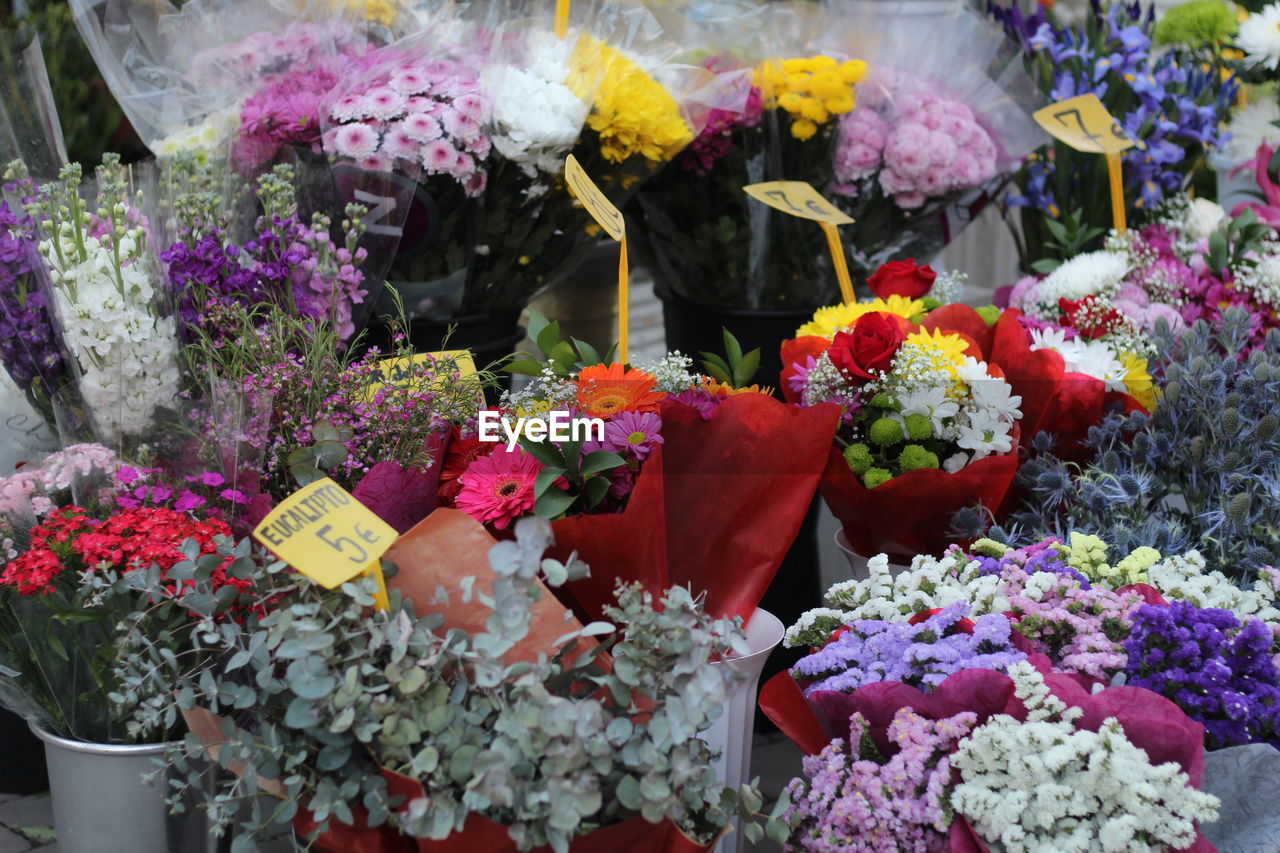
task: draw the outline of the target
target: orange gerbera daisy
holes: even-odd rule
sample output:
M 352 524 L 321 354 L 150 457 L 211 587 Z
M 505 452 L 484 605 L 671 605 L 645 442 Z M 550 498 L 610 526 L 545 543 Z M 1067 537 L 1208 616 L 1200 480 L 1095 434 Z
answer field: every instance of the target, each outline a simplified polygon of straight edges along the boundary
M 773 394 L 773 388 L 763 387 L 757 384 L 738 388 L 722 383 L 708 376 L 701 384 L 702 388 L 714 396 L 732 396 L 750 393 L 769 395 Z
M 578 404 L 583 413 L 589 416 L 602 418 L 626 411 L 642 412 L 655 410 L 658 404 L 667 395 L 652 390 L 656 382 L 656 378 L 644 371 L 628 368 L 618 363 L 607 365 L 592 365 L 581 370 L 576 383 Z

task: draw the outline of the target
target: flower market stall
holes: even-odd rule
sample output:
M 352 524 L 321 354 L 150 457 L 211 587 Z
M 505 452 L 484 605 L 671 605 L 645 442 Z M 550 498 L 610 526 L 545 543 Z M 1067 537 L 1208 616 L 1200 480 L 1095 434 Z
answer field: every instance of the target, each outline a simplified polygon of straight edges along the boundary
M 50 790 L 48 829 L 8 822 L 31 800 L 6 801 L 0 831 L 68 853 L 571 851 L 577 853 L 1280 850 L 1280 486 L 1280 259 L 1279 8 L 1201 0 L 1159 10 L 1139 2 L 936 4 L 891 9 L 872 0 L 504 3 L 433 0 L 71 0 L 62 14 L 31 14 L 0 55 L 0 709 L 0 795 Z M 616 345 L 590 344 L 528 305 L 606 245 L 618 264 L 581 298 L 617 291 Z M 988 204 L 1003 215 L 1021 254 L 1016 281 L 979 281 L 938 254 Z M 88 138 L 63 54 L 69 39 L 97 66 L 90 88 L 137 140 Z M 834 539 L 812 554 L 817 506 Z M 665 345 L 639 332 L 663 312 Z

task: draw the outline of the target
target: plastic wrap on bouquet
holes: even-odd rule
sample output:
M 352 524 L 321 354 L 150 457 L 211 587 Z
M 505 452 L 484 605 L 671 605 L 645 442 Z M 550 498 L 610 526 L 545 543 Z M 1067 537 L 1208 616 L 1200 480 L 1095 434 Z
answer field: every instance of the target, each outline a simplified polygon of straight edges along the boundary
M 740 190 L 744 185 L 775 180 L 805 181 L 822 192 L 834 180 L 833 157 L 840 115 L 855 109 L 855 89 L 865 70 L 858 54 L 835 49 L 826 30 L 830 23 L 809 4 L 773 3 L 762 6 L 726 4 L 717 14 L 691 13 L 673 22 L 689 52 L 689 60 L 714 76 L 700 98 L 708 117 L 697 138 L 637 198 L 642 213 L 638 245 L 663 289 L 693 304 L 739 309 L 782 309 L 815 307 L 837 299 L 837 284 L 823 232 L 813 222 L 793 217 L 752 200 Z
M 799 410 L 760 394 L 742 394 L 723 401 L 709 421 L 681 402 L 662 405 L 663 443 L 647 460 L 624 510 L 616 514 L 572 516 L 552 523 L 559 554 L 575 553 L 592 567 L 592 574 L 563 588 L 580 612 L 598 619 L 602 607 L 611 601 L 616 581 L 639 582 L 654 593 L 674 585 L 689 585 L 695 594 L 706 592 L 706 609 L 712 616 L 751 616 L 800 527 L 819 480 L 839 414 L 833 405 Z
M 6 165 L 13 160 L 23 160 L 30 174 L 42 179 L 52 179 L 67 160 L 65 144 L 50 86 L 38 37 L 5 30 L 0 36 L 0 70 L 3 74 L 3 96 L 0 100 L 0 165 Z
M 831 447 L 820 490 L 827 505 L 842 525 L 848 543 L 858 554 L 871 555 L 884 552 L 894 555 L 941 552 L 949 543 L 950 518 L 956 511 L 979 504 L 994 512 L 999 508 L 1013 482 L 1018 466 L 1018 455 L 1015 429 L 1015 447 L 1008 452 L 980 459 L 951 474 L 937 468 L 907 471 L 869 490 L 853 473 L 838 449 Z
M 870 71 L 860 91 L 859 109 L 843 117 L 835 157 L 835 182 L 831 190 L 858 225 L 844 231 L 855 271 L 865 276 L 887 261 L 911 257 L 931 259 L 970 222 L 1019 166 L 1023 158 L 1047 139 L 1030 115 L 1043 101 L 1016 54 L 1008 50 L 999 27 L 974 10 L 958 5 L 928 18 L 885 11 L 864 0 L 829 0 L 829 13 L 839 19 L 858 23 L 846 30 L 847 50 L 868 60 Z

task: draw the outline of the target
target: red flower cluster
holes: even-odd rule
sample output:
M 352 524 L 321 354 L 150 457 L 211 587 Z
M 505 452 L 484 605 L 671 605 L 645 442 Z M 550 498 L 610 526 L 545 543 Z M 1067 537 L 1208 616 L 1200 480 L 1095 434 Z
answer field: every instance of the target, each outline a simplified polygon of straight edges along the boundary
M 16 587 L 21 595 L 44 594 L 51 592 L 54 579 L 69 568 L 80 570 L 113 569 L 127 572 L 158 565 L 163 572 L 185 558 L 179 547 L 188 539 L 197 541 L 201 554 L 213 554 L 217 548 L 215 536 L 231 534 L 227 524 L 219 520 L 201 521 L 167 508 L 148 507 L 125 510 L 101 522 L 91 520 L 80 507 L 66 507 L 55 512 L 31 531 L 32 547 L 9 564 L 0 574 L 0 585 Z M 216 586 L 229 584 L 242 588 L 249 582 L 226 578 L 225 564 L 213 573 Z
M 1079 300 L 1059 298 L 1059 309 L 1063 312 L 1059 320 L 1061 324 L 1072 327 L 1083 337 L 1090 339 L 1098 339 L 1126 325 L 1126 318 L 1116 307 L 1103 307 L 1096 295 L 1090 294 Z

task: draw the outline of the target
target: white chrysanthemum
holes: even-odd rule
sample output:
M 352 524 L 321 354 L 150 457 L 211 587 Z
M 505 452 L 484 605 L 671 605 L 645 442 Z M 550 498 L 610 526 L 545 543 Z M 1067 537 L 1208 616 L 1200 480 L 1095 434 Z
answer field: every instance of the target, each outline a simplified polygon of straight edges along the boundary
M 1126 255 L 1114 252 L 1098 251 L 1082 254 L 1064 263 L 1051 273 L 1036 289 L 1036 299 L 1041 307 L 1039 315 L 1042 319 L 1056 319 L 1059 313 L 1058 300 L 1062 298 L 1077 300 L 1092 294 L 1110 296 L 1116 292 L 1130 270 L 1130 262 Z
M 1196 198 L 1189 204 L 1185 218 L 1186 238 L 1196 241 L 1206 238 L 1217 230 L 1226 216 L 1224 209 L 1217 203 L 1207 199 Z
M 1249 16 L 1241 25 L 1236 42 L 1238 47 L 1245 52 L 1247 65 L 1261 65 L 1274 70 L 1280 65 L 1280 4 L 1272 4 Z
M 1264 144 L 1271 146 L 1280 145 L 1280 129 L 1272 123 L 1280 119 L 1280 105 L 1272 98 L 1262 98 L 1248 104 L 1239 110 L 1229 123 L 1230 138 L 1224 150 L 1232 165 L 1242 164 L 1253 159 L 1259 147 Z

